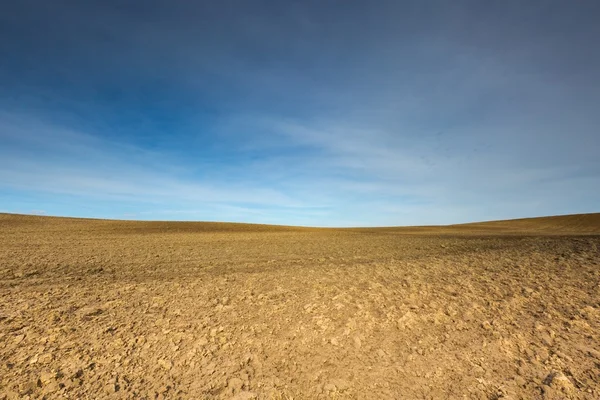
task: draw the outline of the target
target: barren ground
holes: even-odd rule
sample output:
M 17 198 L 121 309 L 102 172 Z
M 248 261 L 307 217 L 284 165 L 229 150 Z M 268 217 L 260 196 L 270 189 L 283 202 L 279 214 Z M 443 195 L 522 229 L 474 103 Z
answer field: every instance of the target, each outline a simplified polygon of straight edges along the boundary
M 0 215 L 0 398 L 273 399 L 600 399 L 600 214 L 428 228 L 339 229 L 315 229 L 208 223 L 125 222 Z

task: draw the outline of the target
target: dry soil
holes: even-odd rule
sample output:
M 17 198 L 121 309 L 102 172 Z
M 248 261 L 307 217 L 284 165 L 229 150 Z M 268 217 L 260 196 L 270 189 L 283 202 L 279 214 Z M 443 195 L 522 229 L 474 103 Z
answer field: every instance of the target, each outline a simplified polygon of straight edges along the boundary
M 236 224 L 104 221 L 0 214 L 0 400 L 4 398 L 259 399 L 600 399 L 600 214 L 595 214 L 437 227 L 362 229 L 317 229 Z

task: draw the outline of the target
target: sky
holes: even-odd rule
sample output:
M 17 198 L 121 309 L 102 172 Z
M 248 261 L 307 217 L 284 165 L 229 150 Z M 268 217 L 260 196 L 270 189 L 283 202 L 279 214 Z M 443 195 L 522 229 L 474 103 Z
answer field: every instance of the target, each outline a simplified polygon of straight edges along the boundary
M 320 0 L 316 1 L 113 1 L 22 0 L 3 3 L 0 14 L 0 212 L 122 219 L 228 221 L 317 226 L 378 226 L 440 224 L 600 211 L 600 1 L 385 1 Z

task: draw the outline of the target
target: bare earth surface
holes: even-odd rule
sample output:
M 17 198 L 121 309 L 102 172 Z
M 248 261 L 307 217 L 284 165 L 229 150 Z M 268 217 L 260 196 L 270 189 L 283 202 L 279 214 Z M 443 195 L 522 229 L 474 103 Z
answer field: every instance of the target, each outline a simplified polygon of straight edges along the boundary
M 0 215 L 0 398 L 267 399 L 600 399 L 600 214 L 427 228 L 317 229 L 207 223 L 128 222 Z

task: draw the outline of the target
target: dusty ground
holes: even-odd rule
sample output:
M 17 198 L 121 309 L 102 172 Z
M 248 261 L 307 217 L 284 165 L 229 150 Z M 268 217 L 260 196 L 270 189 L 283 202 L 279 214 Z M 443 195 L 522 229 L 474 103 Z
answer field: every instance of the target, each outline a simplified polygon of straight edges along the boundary
M 327 230 L 225 224 L 153 223 L 77 220 L 0 214 L 0 398 L 96 398 L 375 399 L 600 399 L 600 214 L 439 228 Z

